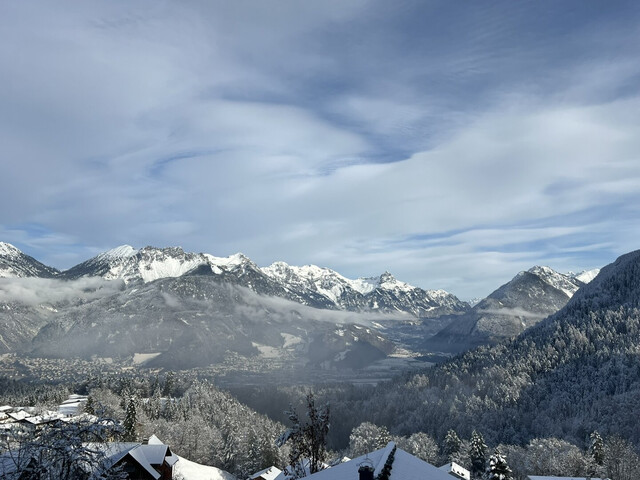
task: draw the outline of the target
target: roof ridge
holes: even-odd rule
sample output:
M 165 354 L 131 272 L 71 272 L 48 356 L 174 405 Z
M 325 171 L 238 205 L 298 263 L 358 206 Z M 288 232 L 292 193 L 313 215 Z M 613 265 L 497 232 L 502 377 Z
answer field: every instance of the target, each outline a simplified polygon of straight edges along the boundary
M 390 441 L 387 445 L 383 451 L 380 459 L 374 471 L 374 478 L 377 480 L 387 480 L 390 474 L 390 473 L 394 459 L 396 449 L 398 449 L 394 441 Z

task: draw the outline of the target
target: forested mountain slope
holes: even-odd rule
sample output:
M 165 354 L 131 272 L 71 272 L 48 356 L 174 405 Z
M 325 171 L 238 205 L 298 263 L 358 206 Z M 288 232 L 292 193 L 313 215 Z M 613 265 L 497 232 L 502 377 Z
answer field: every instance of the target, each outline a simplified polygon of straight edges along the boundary
M 603 269 L 594 281 L 580 289 L 563 309 L 506 344 L 471 351 L 431 370 L 399 380 L 393 384 L 379 387 L 372 392 L 353 395 L 351 400 L 339 407 L 345 411 L 358 412 L 358 418 L 349 418 L 355 426 L 364 419 L 385 425 L 398 433 L 425 431 L 442 439 L 448 429 L 453 428 L 467 438 L 473 428 L 483 432 L 489 443 L 521 443 L 535 437 L 557 436 L 582 444 L 590 432 L 597 430 L 604 434 L 618 434 L 639 445 L 640 441 L 637 419 L 640 415 L 640 267 L 640 250 L 621 257 Z

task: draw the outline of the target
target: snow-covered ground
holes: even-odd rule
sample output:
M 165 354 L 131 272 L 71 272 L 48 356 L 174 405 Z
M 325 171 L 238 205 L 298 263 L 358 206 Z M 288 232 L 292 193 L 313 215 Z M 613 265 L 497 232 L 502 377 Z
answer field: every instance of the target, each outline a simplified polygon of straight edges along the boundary
M 179 460 L 174 467 L 174 479 L 189 480 L 236 480 L 236 477 L 227 472 L 226 472 L 215 467 L 202 465 L 178 456 Z

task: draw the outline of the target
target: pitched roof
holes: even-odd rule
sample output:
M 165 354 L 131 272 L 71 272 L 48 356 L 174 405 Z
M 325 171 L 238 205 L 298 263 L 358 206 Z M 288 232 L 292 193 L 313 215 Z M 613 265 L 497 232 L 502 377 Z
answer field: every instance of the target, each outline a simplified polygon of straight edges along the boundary
M 274 480 L 281 472 L 281 470 L 274 466 L 272 466 L 254 474 L 249 477 L 250 480 L 257 479 L 259 476 L 265 480 Z
M 139 447 L 129 450 L 128 455 L 134 459 L 156 480 L 160 478 L 161 474 L 155 470 L 149 462 L 144 453 Z
M 146 457 L 144 452 L 140 449 L 141 445 L 139 443 L 127 442 L 111 442 L 109 443 L 95 443 L 87 444 L 92 448 L 103 453 L 105 457 L 104 464 L 107 468 L 115 465 L 127 456 L 129 456 L 139 464 L 150 476 L 156 480 L 160 478 L 160 474 L 152 466 Z
M 144 454 L 144 455 L 151 465 L 161 465 L 164 461 L 167 455 L 168 445 L 143 445 L 145 444 L 139 446 L 139 448 Z
M 179 459 L 179 457 L 171 451 L 170 447 L 166 445 L 155 435 L 151 435 L 148 440 L 147 446 L 158 446 L 162 445 L 167 447 L 167 451 L 165 452 L 165 456 L 164 461 L 166 461 L 169 466 L 173 466 Z M 155 462 L 150 462 L 153 463 Z
M 447 473 L 399 448 L 395 448 L 389 480 L 451 480 L 451 476 Z M 360 465 L 366 462 L 374 466 L 375 472 L 381 471 L 388 459 L 395 446 L 394 442 L 390 442 L 386 447 L 367 454 L 325 470 L 313 474 L 314 480 L 357 480 L 359 477 L 358 470 Z

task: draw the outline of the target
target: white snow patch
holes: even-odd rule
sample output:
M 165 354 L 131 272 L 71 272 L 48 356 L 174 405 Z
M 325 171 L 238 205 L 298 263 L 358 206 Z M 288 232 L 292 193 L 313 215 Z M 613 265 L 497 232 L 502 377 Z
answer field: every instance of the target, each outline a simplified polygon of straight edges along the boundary
M 302 343 L 302 338 L 297 336 L 292 335 L 287 333 L 280 333 L 284 340 L 284 343 L 283 348 L 288 348 L 295 345 Z
M 144 265 L 140 264 L 139 271 L 141 277 L 145 283 L 162 278 L 174 277 L 178 277 L 192 270 L 202 264 L 201 260 L 197 258 L 190 260 L 184 260 L 177 258 L 167 257 L 161 260 L 156 260 Z
M 133 256 L 137 254 L 138 250 L 129 245 L 123 245 L 102 253 L 98 255 L 98 258 L 105 259 L 113 259 L 128 258 Z
M 276 358 L 280 356 L 280 353 L 278 349 L 274 347 L 259 344 L 255 342 L 252 342 L 252 346 L 256 348 L 260 351 L 261 356 L 265 358 Z
M 135 365 L 139 365 L 144 363 L 160 355 L 161 351 L 156 353 L 135 353 L 133 358 L 133 362 Z
M 216 257 L 210 254 L 204 254 L 204 256 L 209 262 L 212 267 L 212 270 L 216 273 L 220 273 L 224 270 L 231 270 L 241 265 L 249 262 L 249 260 L 244 254 L 240 253 L 236 253 L 227 257 Z
M 589 283 L 599 274 L 600 270 L 599 268 L 595 268 L 597 269 L 587 270 L 583 271 L 575 275 L 574 278 L 584 283 Z

